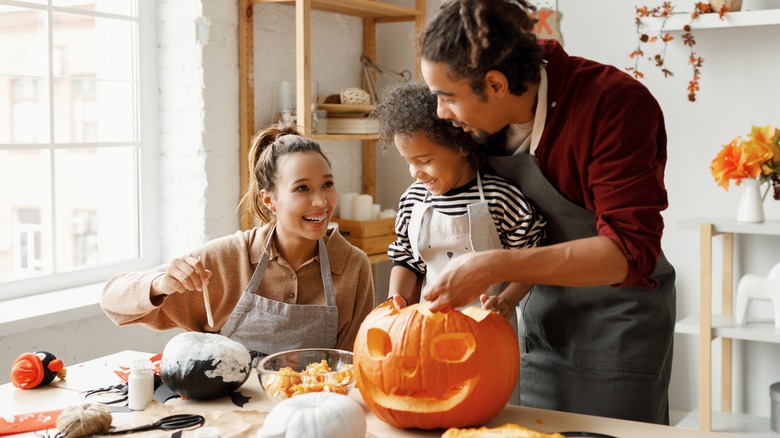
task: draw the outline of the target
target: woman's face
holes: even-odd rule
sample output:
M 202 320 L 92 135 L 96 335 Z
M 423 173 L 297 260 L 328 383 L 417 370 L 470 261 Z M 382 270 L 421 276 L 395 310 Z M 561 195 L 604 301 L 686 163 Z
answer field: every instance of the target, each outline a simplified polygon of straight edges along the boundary
M 418 131 L 411 135 L 395 134 L 394 139 L 395 146 L 408 165 L 411 176 L 423 184 L 431 194 L 437 196 L 442 195 L 454 188 L 460 187 L 471 181 L 476 175 L 474 168 L 460 151 L 442 145 L 430 140 L 423 131 Z
M 281 239 L 301 239 L 316 241 L 324 236 L 338 201 L 338 197 L 330 167 L 322 155 L 313 151 L 289 153 L 279 158 L 276 189 L 273 194 L 263 193 L 264 202 L 276 213 L 276 232 Z

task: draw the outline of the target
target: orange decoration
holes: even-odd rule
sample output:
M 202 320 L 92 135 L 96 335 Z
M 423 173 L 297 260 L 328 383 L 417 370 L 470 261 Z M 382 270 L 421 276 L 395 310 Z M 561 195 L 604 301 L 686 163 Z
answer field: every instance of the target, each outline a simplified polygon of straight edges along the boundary
M 14 386 L 22 390 L 30 389 L 49 384 L 56 378 L 64 379 L 67 373 L 61 360 L 57 358 L 49 352 L 40 351 L 29 353 L 23 353 L 14 361 L 11 371 L 11 380 Z
M 152 365 L 152 370 L 158 377 L 161 374 L 160 369 L 160 362 L 162 357 L 162 353 L 159 353 L 149 358 Z M 129 377 L 129 367 L 121 365 L 119 365 L 120 370 L 114 370 L 113 372 L 125 382 L 127 382 Z
M 734 180 L 736 185 L 740 185 L 742 179 L 749 178 L 764 180 L 770 180 L 780 174 L 780 130 L 768 125 L 763 127 L 753 126 L 747 140 L 737 137 L 722 148 L 710 164 L 711 173 L 718 185 L 728 190 L 730 181 Z
M 416 304 L 399 310 L 392 302 L 386 302 L 372 311 L 363 322 L 358 332 L 354 348 L 355 377 L 365 403 L 376 416 L 394 427 L 429 429 L 472 426 L 483 424 L 498 414 L 509 400 L 519 376 L 520 360 L 518 340 L 514 331 L 506 320 L 496 313 L 475 307 L 433 314 L 425 304 Z

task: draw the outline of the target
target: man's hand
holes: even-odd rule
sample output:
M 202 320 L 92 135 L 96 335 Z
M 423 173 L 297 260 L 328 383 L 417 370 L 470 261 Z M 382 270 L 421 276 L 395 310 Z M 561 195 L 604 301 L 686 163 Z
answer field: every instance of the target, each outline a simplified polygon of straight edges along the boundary
M 500 254 L 501 250 L 493 250 L 474 253 L 465 254 L 453 259 L 447 264 L 434 284 L 427 286 L 423 292 L 423 296 L 429 303 L 430 311 L 443 311 L 467 305 L 488 289 L 489 286 L 495 282 L 492 277 L 495 266 L 491 266 L 492 254 Z

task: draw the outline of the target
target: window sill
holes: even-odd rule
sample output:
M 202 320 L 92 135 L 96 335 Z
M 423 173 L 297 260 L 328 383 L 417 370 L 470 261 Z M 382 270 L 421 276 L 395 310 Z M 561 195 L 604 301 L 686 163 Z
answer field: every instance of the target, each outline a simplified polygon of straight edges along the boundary
M 0 302 L 2 309 L 0 313 L 0 338 L 22 332 L 77 320 L 103 314 L 100 304 L 100 298 L 104 283 L 96 283 L 75 288 L 7 300 Z

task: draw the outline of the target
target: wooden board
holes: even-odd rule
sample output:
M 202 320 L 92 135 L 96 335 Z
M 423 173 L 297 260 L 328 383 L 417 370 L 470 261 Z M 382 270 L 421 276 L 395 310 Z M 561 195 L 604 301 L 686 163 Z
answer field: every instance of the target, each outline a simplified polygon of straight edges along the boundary
M 372 237 L 365 237 L 361 238 L 350 236 L 345 236 L 345 239 L 353 245 L 363 250 L 366 254 L 371 255 L 387 253 L 388 247 L 396 238 L 395 234 L 387 235 Z
M 355 238 L 373 237 L 387 235 L 391 235 L 395 236 L 395 218 L 388 218 L 365 221 L 360 221 L 337 218 L 333 221 L 338 223 L 340 233 L 346 236 L 348 235 Z

